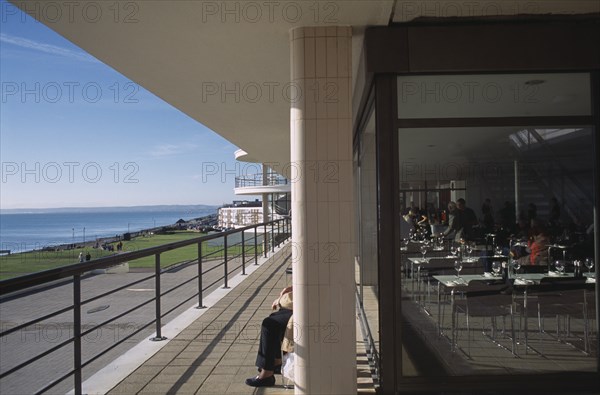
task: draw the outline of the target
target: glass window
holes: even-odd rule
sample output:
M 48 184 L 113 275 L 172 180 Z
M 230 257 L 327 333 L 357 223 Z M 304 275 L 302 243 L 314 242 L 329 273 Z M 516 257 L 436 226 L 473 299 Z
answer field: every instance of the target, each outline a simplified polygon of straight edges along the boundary
M 422 340 L 405 346 L 408 357 L 418 366 L 420 360 L 439 361 L 439 375 L 463 376 L 474 375 L 538 374 L 569 371 L 597 372 L 597 344 L 595 299 L 593 211 L 594 207 L 594 130 L 590 127 L 557 127 L 539 126 L 399 129 L 399 200 L 407 203 L 401 220 L 404 275 L 401 289 L 405 300 L 402 315 Z M 404 375 L 414 374 L 405 370 Z

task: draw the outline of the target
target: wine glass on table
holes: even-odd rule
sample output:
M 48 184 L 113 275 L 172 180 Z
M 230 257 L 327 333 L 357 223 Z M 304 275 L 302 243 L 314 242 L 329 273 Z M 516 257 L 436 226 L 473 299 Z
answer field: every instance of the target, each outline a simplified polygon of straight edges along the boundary
M 427 246 L 424 242 L 420 247 L 420 250 L 423 256 L 423 261 L 425 261 L 425 257 L 427 252 Z
M 517 259 L 515 260 L 513 260 L 513 268 L 515 273 L 515 277 L 518 278 L 518 272 L 521 267 L 521 262 Z
M 555 268 L 556 268 L 559 275 L 563 275 L 563 274 L 565 267 L 564 261 L 560 260 L 556 260 L 554 264 Z
M 450 249 L 451 254 L 455 257 L 457 256 L 459 249 L 459 247 L 455 245 L 452 245 Z
M 492 269 L 495 276 L 496 276 L 500 275 L 501 267 L 501 262 L 496 260 L 497 261 L 493 261 L 492 265 Z
M 467 243 L 466 247 L 466 251 L 468 255 L 468 259 L 471 260 L 471 255 L 474 249 L 474 247 L 472 243 Z
M 592 274 L 591 271 L 594 266 L 594 262 L 593 259 L 588 257 L 588 258 L 585 259 L 584 263 L 585 265 L 588 269 L 588 274 L 590 275 Z
M 442 250 L 444 249 L 444 237 L 442 236 L 438 236 L 437 239 L 437 249 L 441 251 Z
M 408 250 L 409 241 L 411 241 L 407 238 L 405 238 L 404 237 L 403 242 L 404 247 L 401 248 L 404 250 Z
M 498 246 L 496 246 L 494 250 L 495 256 L 502 256 L 502 247 Z
M 457 279 L 460 279 L 460 271 L 462 270 L 463 266 L 462 262 L 460 259 L 456 259 L 454 263 L 454 267 L 457 272 Z

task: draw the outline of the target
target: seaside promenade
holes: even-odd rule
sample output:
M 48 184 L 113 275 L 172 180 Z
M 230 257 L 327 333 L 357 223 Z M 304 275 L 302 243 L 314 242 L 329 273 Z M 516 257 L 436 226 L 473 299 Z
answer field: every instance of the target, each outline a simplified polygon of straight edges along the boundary
M 238 276 L 230 282 L 231 289 L 219 288 L 205 298 L 206 309 L 190 311 L 200 315 L 177 333 L 167 334 L 168 340 L 161 342 L 152 342 L 144 340 L 124 355 L 84 382 L 83 391 L 87 394 L 107 393 L 112 395 L 147 394 L 291 394 L 293 390 L 284 388 L 282 376 L 276 376 L 276 386 L 266 388 L 253 388 L 244 384 L 245 379 L 256 374 L 255 360 L 262 319 L 271 313 L 271 304 L 282 288 L 291 284 L 292 279 L 285 269 L 291 266 L 290 244 L 288 242 L 246 276 Z M 357 322 L 357 376 L 359 393 L 375 393 L 368 363 L 362 344 L 362 336 Z M 139 359 L 136 354 L 145 354 L 146 360 L 139 364 L 130 361 Z

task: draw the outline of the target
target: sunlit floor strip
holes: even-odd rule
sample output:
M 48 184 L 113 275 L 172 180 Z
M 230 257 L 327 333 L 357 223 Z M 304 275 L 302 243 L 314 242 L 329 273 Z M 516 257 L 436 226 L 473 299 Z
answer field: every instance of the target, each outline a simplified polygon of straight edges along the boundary
M 186 328 L 204 314 L 211 307 L 232 291 L 237 286 L 264 263 L 274 256 L 287 245 L 287 243 L 278 248 L 266 258 L 259 258 L 258 265 L 246 265 L 246 275 L 239 274 L 229 279 L 227 289 L 219 288 L 203 298 L 205 309 L 198 309 L 196 304 L 162 327 L 161 334 L 168 339 L 156 342 L 145 339 L 116 359 L 111 363 L 100 370 L 82 384 L 82 393 L 89 395 L 95 395 L 104 394 L 111 390 L 115 384 L 120 382 L 131 374 L 146 361 L 154 355 Z M 130 291 L 147 291 L 144 289 L 130 289 Z M 69 395 L 75 394 L 73 389 L 66 394 Z M 156 333 L 148 337 L 155 337 Z

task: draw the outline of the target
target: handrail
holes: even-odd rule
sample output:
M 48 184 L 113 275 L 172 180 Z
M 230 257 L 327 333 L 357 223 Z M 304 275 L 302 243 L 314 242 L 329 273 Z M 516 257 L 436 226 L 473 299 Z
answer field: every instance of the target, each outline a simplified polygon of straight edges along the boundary
M 191 239 L 170 243 L 164 245 L 146 248 L 141 250 L 122 253 L 96 259 L 86 262 L 63 266 L 0 281 L 0 296 L 6 294 L 28 288 L 33 285 L 39 285 L 75 275 L 99 269 L 103 269 L 137 259 L 169 251 L 183 247 L 241 232 L 282 220 L 271 221 L 223 232 Z
M 235 177 L 235 188 L 248 187 L 270 186 L 285 185 L 289 183 L 288 179 L 276 173 L 269 173 L 266 178 L 266 183 L 264 182 L 264 178 L 262 173 L 257 174 L 241 176 Z
M 66 351 L 70 353 L 74 368 L 66 372 L 56 373 L 57 377 L 50 378 L 36 393 L 43 393 L 54 387 L 68 378 L 72 376 L 75 395 L 82 394 L 83 369 L 118 345 L 138 334 L 155 323 L 156 335 L 149 340 L 157 341 L 166 340 L 161 334 L 162 325 L 161 319 L 198 296 L 198 308 L 203 308 L 203 292 L 222 281 L 224 289 L 228 287 L 228 277 L 241 268 L 241 274 L 246 275 L 247 253 L 253 252 L 255 264 L 258 265 L 259 242 L 258 227 L 265 229 L 260 246 L 266 257 L 269 250 L 274 251 L 274 247 L 291 236 L 290 218 L 285 218 L 228 231 L 163 245 L 101 258 L 92 261 L 74 264 L 0 281 L 0 295 L 23 291 L 60 279 L 72 277 L 73 287 L 72 304 L 31 320 L 27 322 L 0 332 L 0 338 L 40 321 L 69 311 L 73 311 L 73 335 L 66 340 L 19 363 L 0 374 L 0 379 L 8 376 L 30 365 L 51 353 L 73 343 L 72 350 Z M 154 274 L 123 285 L 84 300 L 81 291 L 81 278 L 84 273 L 152 255 L 155 256 Z M 129 286 L 155 278 L 155 293 L 153 297 L 112 317 L 105 319 L 99 324 L 83 331 L 81 315 L 82 306 L 103 297 L 109 296 Z M 155 317 L 132 333 L 84 360 L 82 356 L 82 338 L 93 331 L 147 306 L 155 301 Z M 185 265 L 190 264 L 197 265 L 198 273 L 195 277 L 183 279 L 167 290 L 161 289 L 161 274 L 169 272 L 172 268 L 181 264 L 180 262 L 163 269 L 160 264 L 160 255 L 165 252 L 194 244 L 198 246 L 197 260 L 185 261 Z M 202 242 L 222 238 L 225 242 L 220 250 L 223 254 L 223 261 L 203 271 L 203 260 L 215 252 L 202 256 Z M 168 307 L 166 312 L 162 312 L 161 297 L 185 285 L 192 284 L 196 279 L 198 289 L 195 294 Z M 203 275 L 223 266 L 223 275 L 207 286 L 203 286 Z M 242 241 L 228 245 L 227 237 L 238 233 L 242 235 Z M 228 269 L 228 261 L 242 257 L 241 265 Z M 0 298 L 0 303 L 20 297 L 17 293 L 7 298 Z M 241 248 L 243 252 L 232 251 L 228 258 L 228 248 Z M 253 230 L 253 236 L 245 237 L 246 230 Z M 279 232 L 275 236 L 275 224 Z

